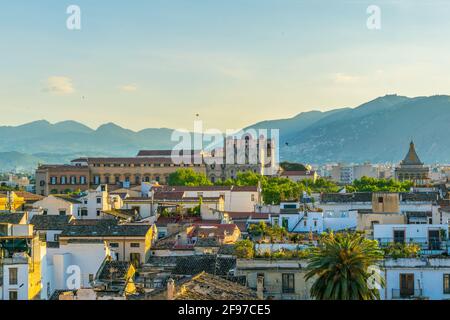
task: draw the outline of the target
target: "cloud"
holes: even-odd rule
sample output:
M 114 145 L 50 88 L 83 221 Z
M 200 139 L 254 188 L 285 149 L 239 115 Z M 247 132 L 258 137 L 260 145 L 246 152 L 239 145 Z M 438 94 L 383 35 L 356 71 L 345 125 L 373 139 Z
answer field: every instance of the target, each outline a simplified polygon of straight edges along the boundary
M 75 91 L 72 81 L 70 78 L 62 76 L 52 76 L 47 79 L 47 85 L 44 91 L 53 93 L 59 95 L 66 95 L 74 93 Z
M 361 79 L 359 76 L 356 76 L 343 73 L 335 73 L 337 74 L 333 74 L 332 78 L 335 83 L 353 83 Z
M 134 92 L 138 90 L 138 87 L 136 85 L 132 84 L 126 84 L 128 85 L 123 85 L 119 87 L 120 90 L 124 92 Z

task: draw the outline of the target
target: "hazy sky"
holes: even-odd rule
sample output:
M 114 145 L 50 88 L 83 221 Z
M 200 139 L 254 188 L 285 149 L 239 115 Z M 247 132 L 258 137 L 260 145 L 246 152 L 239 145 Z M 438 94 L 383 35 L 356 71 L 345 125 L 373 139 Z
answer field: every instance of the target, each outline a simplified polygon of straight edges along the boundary
M 207 128 L 238 128 L 261 120 L 290 117 L 302 111 L 352 107 L 389 92 L 412 96 L 450 93 L 450 1 L 416 0 L 395 1 L 285 0 L 134 0 L 130 1 L 102 0 L 47 0 L 31 1 L 21 0 L 7 1 L 0 2 L 0 125 L 15 125 L 39 119 L 55 122 L 70 119 L 82 122 L 94 128 L 103 123 L 114 122 L 124 127 L 136 130 L 148 127 L 192 128 L 197 112 Z M 81 7 L 81 30 L 71 31 L 66 28 L 66 9 L 71 3 Z M 381 7 L 381 30 L 369 30 L 366 25 L 368 6 L 373 4 Z

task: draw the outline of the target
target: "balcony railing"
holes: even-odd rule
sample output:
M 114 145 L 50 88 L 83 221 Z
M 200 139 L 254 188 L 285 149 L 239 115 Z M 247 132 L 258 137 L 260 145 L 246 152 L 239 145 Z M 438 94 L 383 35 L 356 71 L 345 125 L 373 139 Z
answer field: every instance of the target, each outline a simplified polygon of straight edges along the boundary
M 440 250 L 446 251 L 449 245 L 448 241 L 444 241 L 437 239 L 433 239 L 417 237 L 413 238 L 406 238 L 402 241 L 401 239 L 387 238 L 377 238 L 373 238 L 378 241 L 380 247 L 386 247 L 395 243 L 415 244 L 419 246 L 422 251 L 442 251 Z
M 12 257 L 10 258 L 0 258 L 0 265 L 8 265 L 21 264 L 25 264 L 30 263 L 30 258 L 28 257 Z
M 416 299 L 424 296 L 422 294 L 422 289 L 392 289 L 392 299 Z

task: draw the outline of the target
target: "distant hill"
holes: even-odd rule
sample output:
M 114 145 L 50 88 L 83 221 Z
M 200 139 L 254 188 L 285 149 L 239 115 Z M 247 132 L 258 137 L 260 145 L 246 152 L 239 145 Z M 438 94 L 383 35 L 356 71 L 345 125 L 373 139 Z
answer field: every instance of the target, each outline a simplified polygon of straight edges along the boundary
M 443 95 L 438 96 L 410 98 L 396 95 L 389 95 L 372 100 L 355 108 L 343 108 L 325 112 L 317 111 L 303 112 L 289 119 L 263 121 L 247 127 L 257 129 L 262 128 L 269 129 L 276 128 L 280 130 L 281 160 L 309 163 L 344 162 L 396 162 L 402 160 L 408 149 L 409 141 L 413 138 L 419 155 L 424 162 L 431 163 L 435 162 L 450 163 L 450 97 Z M 66 121 L 52 124 L 45 120 L 41 120 L 18 126 L 0 126 L 0 171 L 9 170 L 16 168 L 34 169 L 38 163 L 66 163 L 79 156 L 135 156 L 140 149 L 170 149 L 177 143 L 170 140 L 173 130 L 166 128 L 150 128 L 135 132 L 111 123 L 104 124 L 95 130 L 75 121 Z
M 339 161 L 346 162 L 396 162 L 401 160 L 407 152 L 409 140 L 413 139 L 422 161 L 429 163 L 439 162 L 444 163 L 450 163 L 450 103 L 450 96 L 438 96 L 410 98 L 392 95 L 375 99 L 354 109 L 348 109 L 344 111 L 319 120 L 312 125 L 292 133 L 288 130 L 284 131 L 280 124 L 281 138 L 281 159 L 311 163 L 322 163 Z

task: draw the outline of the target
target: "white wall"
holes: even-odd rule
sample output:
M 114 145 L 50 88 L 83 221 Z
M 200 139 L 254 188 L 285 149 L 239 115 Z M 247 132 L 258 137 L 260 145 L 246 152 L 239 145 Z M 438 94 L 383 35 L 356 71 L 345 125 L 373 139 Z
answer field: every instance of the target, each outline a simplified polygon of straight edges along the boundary
M 408 242 L 412 239 L 419 242 L 422 239 L 428 239 L 428 230 L 438 230 L 443 229 L 447 234 L 448 230 L 448 225 L 440 224 L 442 225 L 417 224 L 374 224 L 374 239 L 393 239 L 394 230 L 405 230 L 405 241 Z
M 47 215 L 59 215 L 60 210 L 64 210 L 66 211 L 66 215 L 76 215 L 76 212 L 72 203 L 56 197 L 52 195 L 50 195 L 45 198 L 41 200 L 34 203 L 33 206 L 35 208 L 42 208 L 43 210 L 47 210 Z
M 288 231 L 293 232 L 314 232 L 321 233 L 327 230 L 336 231 L 354 228 L 356 228 L 357 222 L 357 213 L 354 211 L 342 216 L 327 216 L 326 214 L 324 218 L 324 212 L 308 212 L 307 216 L 303 217 L 305 213 L 301 212 L 298 214 L 279 214 L 279 225 L 282 226 L 283 218 L 288 219 Z M 303 220 L 299 223 L 298 223 L 301 218 Z
M 74 265 L 79 267 L 81 272 L 81 287 L 89 287 L 89 273 L 95 276 L 104 259 L 110 254 L 109 250 L 105 243 L 68 243 L 70 244 L 60 246 L 60 248 L 47 248 L 49 265 L 53 265 L 54 283 L 53 289 L 58 289 L 62 290 L 67 289 L 67 280 L 71 273 L 67 273 L 68 267 Z
M 103 217 L 102 211 L 106 211 L 111 210 L 111 200 L 109 195 L 107 191 L 100 191 L 100 185 L 95 191 L 89 190 L 85 196 L 77 199 L 83 203 L 77 205 L 77 211 L 76 219 L 99 219 Z M 87 216 L 82 216 L 80 211 L 87 208 Z M 97 203 L 97 199 L 100 199 L 100 203 Z M 99 214 L 96 213 L 99 212 Z
M 395 260 L 389 260 L 385 261 L 386 272 L 385 276 L 386 288 L 380 291 L 382 299 L 392 300 L 392 291 L 400 289 L 400 274 L 414 274 L 414 290 L 422 289 L 422 295 L 432 300 L 450 299 L 450 294 L 444 294 L 443 289 L 443 280 L 444 274 L 450 274 L 450 259 L 429 259 L 425 260 L 419 259 L 399 259 Z
M 199 191 L 185 191 L 185 197 L 198 197 L 200 193 L 204 198 L 211 197 L 220 197 L 222 194 L 224 197 L 224 210 L 234 212 L 252 212 L 255 210 L 255 206 L 258 202 L 258 192 L 242 191 L 220 190 L 207 190 Z M 253 202 L 252 199 L 252 194 L 253 196 Z
M 3 265 L 3 300 L 9 300 L 9 291 L 13 290 L 18 292 L 18 300 L 28 300 L 28 291 L 29 283 L 28 272 L 29 267 L 27 263 L 21 264 L 7 264 Z M 18 270 L 17 285 L 9 284 L 9 268 L 17 268 Z

